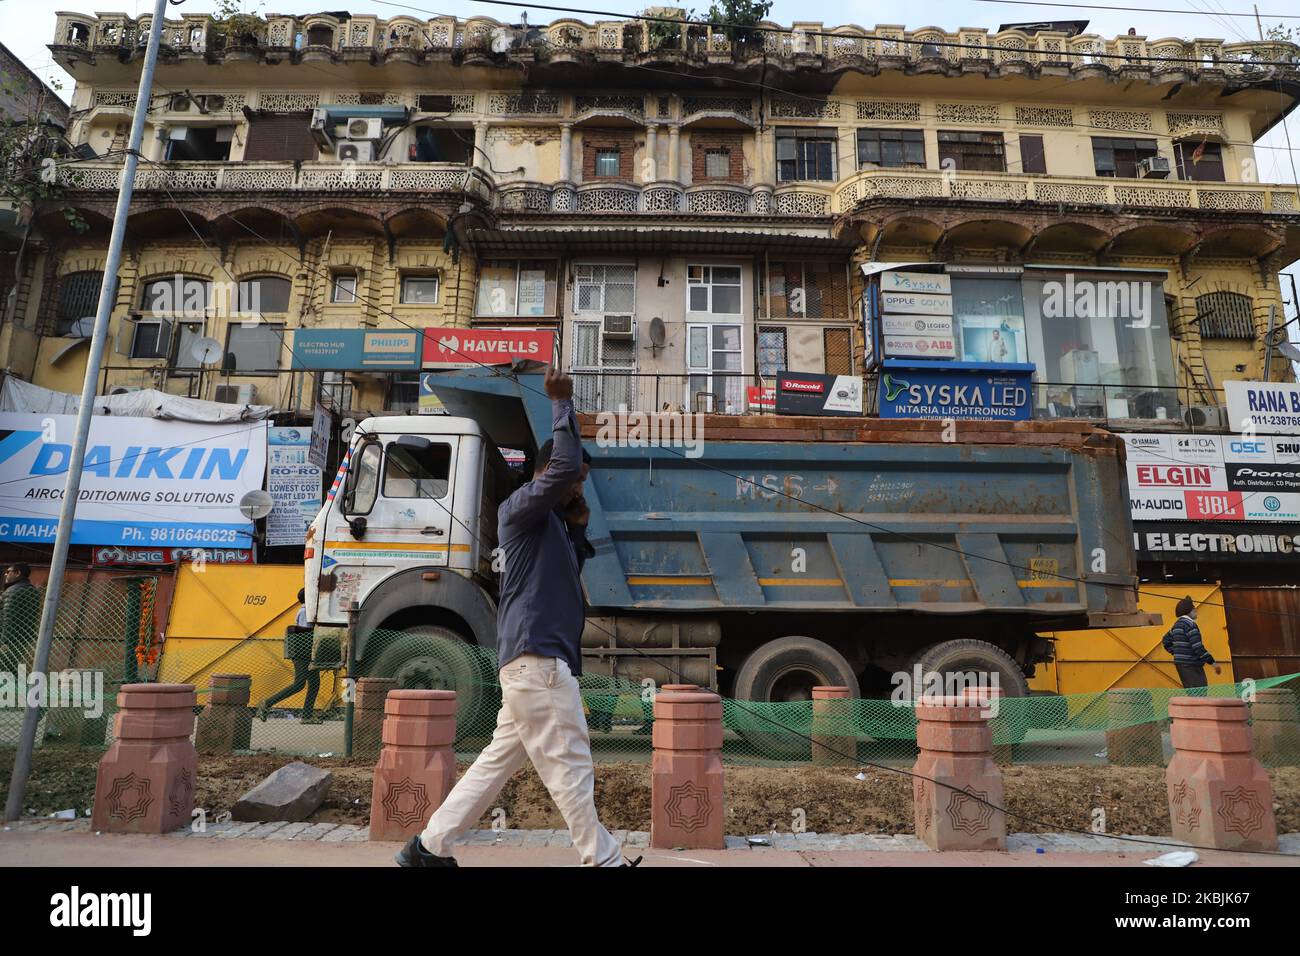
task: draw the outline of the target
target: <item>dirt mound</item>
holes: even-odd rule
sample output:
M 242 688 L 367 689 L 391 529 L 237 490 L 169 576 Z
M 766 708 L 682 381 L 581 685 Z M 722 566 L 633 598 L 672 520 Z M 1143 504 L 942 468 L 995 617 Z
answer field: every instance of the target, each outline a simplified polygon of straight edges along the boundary
M 728 766 L 725 773 L 727 833 L 737 835 L 792 830 L 800 820 L 807 831 L 843 833 L 912 833 L 911 779 L 904 774 L 870 767 L 859 780 L 857 768 Z M 1012 766 L 1003 770 L 1011 832 L 1091 830 L 1094 808 L 1104 808 L 1107 833 L 1169 835 L 1163 768 Z M 200 755 L 196 802 L 212 819 L 273 771 L 295 759 L 335 772 L 328 798 L 310 819 L 314 822 L 365 824 L 369 818 L 373 760 L 336 758 L 293 758 L 281 755 L 257 754 L 241 756 Z M 98 752 L 42 749 L 37 751 L 25 803 L 40 816 L 71 807 L 81 814 L 92 805 Z M 602 821 L 610 829 L 649 830 L 651 771 L 647 764 L 601 763 L 596 765 L 596 799 Z M 505 812 L 504 826 L 523 829 L 564 828 L 564 822 L 533 768 L 527 767 L 514 775 L 493 805 Z M 1300 767 L 1270 770 L 1279 832 L 1300 832 Z M 0 788 L 7 788 L 14 751 L 0 751 Z M 481 828 L 492 825 L 491 810 L 480 822 Z

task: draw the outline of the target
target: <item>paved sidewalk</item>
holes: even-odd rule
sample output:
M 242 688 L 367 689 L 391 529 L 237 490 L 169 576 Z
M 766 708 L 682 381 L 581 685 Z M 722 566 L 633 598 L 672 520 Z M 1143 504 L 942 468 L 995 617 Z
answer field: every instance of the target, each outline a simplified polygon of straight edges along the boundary
M 184 830 L 162 836 L 91 833 L 88 821 L 25 820 L 7 826 L 0 834 L 0 866 L 391 866 L 399 843 L 369 843 L 365 827 L 329 824 L 283 823 L 213 823 L 201 833 Z M 643 855 L 643 866 L 916 866 L 920 865 L 999 866 L 1142 866 L 1144 861 L 1177 847 L 1169 837 L 1151 838 L 1165 846 L 1084 834 L 1011 834 L 1006 853 L 934 853 L 912 835 L 763 834 L 770 846 L 752 845 L 753 838 L 727 837 L 727 850 L 650 850 L 645 831 L 614 831 L 629 856 Z M 456 853 L 465 866 L 576 866 L 577 858 L 566 831 L 540 830 L 471 831 Z M 1198 850 L 1203 864 L 1235 866 L 1300 866 L 1300 833 L 1281 837 L 1282 856 Z

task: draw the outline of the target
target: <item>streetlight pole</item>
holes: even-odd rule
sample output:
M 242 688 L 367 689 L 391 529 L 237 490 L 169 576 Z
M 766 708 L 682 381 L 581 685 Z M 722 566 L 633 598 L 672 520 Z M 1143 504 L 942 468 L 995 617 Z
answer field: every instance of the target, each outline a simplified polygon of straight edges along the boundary
M 153 77 L 168 0 L 156 0 L 136 99 L 127 155 L 125 159 L 83 384 L 74 437 L 42 611 L 32 674 L 44 674 L 47 669 L 59 599 L 65 573 L 99 372 L 106 346 L 109 320 L 116 297 L 118 273 L 140 149 L 151 96 Z M 21 816 L 41 709 L 27 705 L 25 710 L 5 808 L 5 821 L 16 820 Z

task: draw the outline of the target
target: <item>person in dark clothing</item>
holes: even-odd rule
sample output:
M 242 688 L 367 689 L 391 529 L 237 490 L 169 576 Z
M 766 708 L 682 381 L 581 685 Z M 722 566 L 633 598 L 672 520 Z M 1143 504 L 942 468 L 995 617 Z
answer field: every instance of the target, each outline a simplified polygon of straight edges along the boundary
M 301 714 L 304 723 L 321 723 L 321 719 L 314 716 L 314 705 L 319 689 L 320 678 L 319 671 L 310 668 L 312 653 L 312 628 L 308 626 L 305 605 L 305 588 L 298 591 L 299 610 L 295 624 L 287 627 L 284 648 L 284 657 L 293 663 L 294 671 L 293 683 L 263 703 L 258 709 L 258 718 L 265 722 L 269 710 L 281 701 L 306 688 L 306 694 Z
M 30 581 L 31 567 L 21 561 L 8 566 L 4 573 L 4 591 L 0 595 L 0 643 L 5 649 L 0 655 L 0 669 L 14 672 L 20 663 L 32 667 L 41 614 L 42 594 Z
M 580 436 L 572 402 L 573 382 L 568 376 L 551 367 L 545 376 L 545 393 L 551 398 L 553 439 L 539 448 L 532 480 L 511 494 L 498 508 L 498 533 L 503 555 L 497 623 L 502 704 L 493 737 L 432 816 L 422 834 L 412 838 L 395 857 L 402 867 L 458 866 L 450 848 L 480 818 L 513 774 L 531 761 L 563 817 L 583 866 L 622 866 L 620 844 L 599 821 L 594 798 L 594 776 L 589 733 L 577 678 L 582 675 L 581 636 L 585 621 L 584 598 L 579 573 L 582 562 L 594 552 L 584 537 L 589 510 L 582 493 L 584 470 Z
M 1216 675 L 1223 673 L 1221 667 L 1203 645 L 1200 630 L 1196 623 L 1196 607 L 1190 596 L 1185 596 L 1176 606 L 1177 619 L 1162 640 L 1163 647 L 1171 653 L 1183 687 L 1188 688 L 1207 687 L 1207 681 L 1203 666 L 1211 664 Z

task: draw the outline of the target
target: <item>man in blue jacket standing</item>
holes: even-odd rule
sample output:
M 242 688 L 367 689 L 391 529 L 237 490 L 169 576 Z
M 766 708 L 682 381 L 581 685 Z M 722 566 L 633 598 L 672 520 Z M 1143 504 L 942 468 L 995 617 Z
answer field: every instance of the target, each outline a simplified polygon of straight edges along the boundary
M 1211 665 L 1217 675 L 1221 673 L 1221 668 L 1203 645 L 1200 631 L 1196 621 L 1196 607 L 1190 596 L 1186 596 L 1176 604 L 1177 619 L 1162 641 L 1163 647 L 1172 654 L 1183 688 L 1207 687 L 1207 681 L 1203 666 Z
M 552 402 L 554 436 L 539 449 L 532 478 L 503 502 L 498 511 L 498 539 L 503 552 L 498 613 L 498 648 L 502 704 L 493 738 L 431 818 L 421 836 L 413 837 L 397 856 L 398 865 L 413 867 L 456 866 L 451 844 L 482 817 L 512 774 L 530 760 L 563 816 L 584 866 L 623 866 L 619 844 L 599 821 L 594 800 L 594 772 L 587 724 L 577 680 L 581 673 L 581 638 L 585 617 L 579 567 L 590 553 L 584 534 L 589 512 L 581 492 L 586 471 L 572 400 L 573 380 L 552 367 L 545 376 L 545 389 Z

